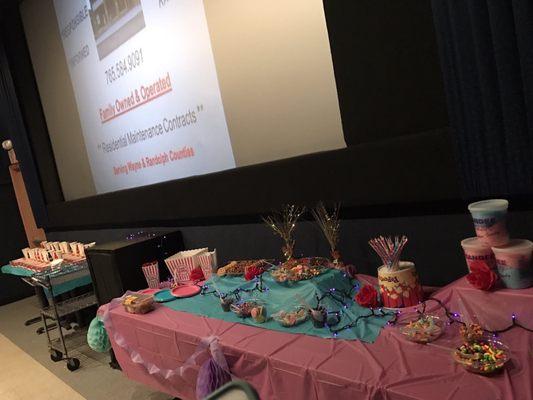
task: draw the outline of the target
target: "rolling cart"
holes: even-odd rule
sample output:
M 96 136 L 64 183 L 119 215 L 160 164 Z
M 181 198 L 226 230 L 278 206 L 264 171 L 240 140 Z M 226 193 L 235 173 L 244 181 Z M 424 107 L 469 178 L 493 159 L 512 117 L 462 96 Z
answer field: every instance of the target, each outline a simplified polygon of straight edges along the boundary
M 49 306 L 42 308 L 41 312 L 41 316 L 47 337 L 51 360 L 55 362 L 66 360 L 68 370 L 73 371 L 78 369 L 80 365 L 79 359 L 70 356 L 68 349 L 67 342 L 75 342 L 76 339 L 85 341 L 85 331 L 83 330 L 69 334 L 67 338 L 63 331 L 60 321 L 66 316 L 77 312 L 97 304 L 96 296 L 93 291 L 62 301 L 57 301 L 53 291 L 53 287 L 74 280 L 82 278 L 90 274 L 86 261 L 66 266 L 57 271 L 36 274 L 31 277 L 33 284 L 47 289 L 50 294 L 49 299 Z M 52 338 L 50 333 L 57 326 L 58 338 Z M 50 320 L 55 322 L 55 324 L 50 324 Z

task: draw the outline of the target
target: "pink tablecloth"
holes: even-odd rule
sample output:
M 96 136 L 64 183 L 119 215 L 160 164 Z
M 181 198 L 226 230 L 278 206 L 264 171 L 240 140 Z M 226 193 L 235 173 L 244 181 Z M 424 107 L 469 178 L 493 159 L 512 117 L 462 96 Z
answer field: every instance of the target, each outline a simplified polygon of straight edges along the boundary
M 282 333 L 178 312 L 165 307 L 159 307 L 153 312 L 140 316 L 128 314 L 120 307 L 110 312 L 114 332 L 110 332 L 111 338 L 118 332 L 131 348 L 135 348 L 143 360 L 162 369 L 177 369 L 193 354 L 200 339 L 214 335 L 218 337 L 233 374 L 251 383 L 265 400 L 284 399 L 396 399 L 400 400 L 415 399 L 481 399 L 485 400 L 508 399 L 533 399 L 533 357 L 532 352 L 533 334 L 517 328 L 502 334 L 500 338 L 510 346 L 512 359 L 503 373 L 490 377 L 481 376 L 469 373 L 454 363 L 450 355 L 451 348 L 460 341 L 455 324 L 434 344 L 424 346 L 407 342 L 400 337 L 396 328 L 385 328 L 373 344 Z M 433 296 L 443 301 L 464 318 L 492 323 L 491 328 L 501 328 L 509 323 L 513 312 L 524 325 L 533 327 L 531 304 L 533 289 L 519 291 L 501 290 L 489 294 L 472 289 L 462 279 L 437 291 Z M 112 339 L 113 348 L 124 373 L 131 379 L 145 384 L 157 390 L 185 399 L 193 399 L 197 368 L 190 369 L 183 377 L 177 376 L 166 379 L 132 360 L 131 355 Z M 435 309 L 435 305 L 428 303 L 428 310 Z

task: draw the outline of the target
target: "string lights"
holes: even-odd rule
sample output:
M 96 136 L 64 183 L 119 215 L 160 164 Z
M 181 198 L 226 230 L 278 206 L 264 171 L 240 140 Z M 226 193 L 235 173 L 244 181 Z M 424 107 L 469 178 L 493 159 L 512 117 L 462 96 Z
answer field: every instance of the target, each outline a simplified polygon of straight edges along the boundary
M 430 301 L 436 302 L 444 311 L 447 318 L 449 324 L 456 323 L 466 326 L 467 324 L 460 319 L 460 314 L 456 312 L 451 312 L 444 304 L 441 300 L 431 297 L 421 304 L 421 308 L 416 311 L 423 316 L 425 314 L 427 302 Z M 511 324 L 502 329 L 494 330 L 487 329 L 482 327 L 483 331 L 490 334 L 497 336 L 497 335 L 508 331 L 515 327 L 518 327 L 527 331 L 528 332 L 533 332 L 533 329 L 526 327 L 517 321 L 517 317 L 515 313 L 512 313 L 511 318 Z
M 258 293 L 268 292 L 269 288 L 265 285 L 263 283 L 262 275 L 258 275 L 260 276 L 254 278 L 254 287 L 247 289 L 237 288 L 227 293 L 220 292 L 216 289 L 210 290 L 210 286 L 206 284 L 202 286 L 201 295 L 208 295 L 212 294 L 220 299 L 224 299 L 230 296 L 234 296 L 237 301 L 241 301 L 241 293 L 246 293 L 250 294 L 257 291 Z

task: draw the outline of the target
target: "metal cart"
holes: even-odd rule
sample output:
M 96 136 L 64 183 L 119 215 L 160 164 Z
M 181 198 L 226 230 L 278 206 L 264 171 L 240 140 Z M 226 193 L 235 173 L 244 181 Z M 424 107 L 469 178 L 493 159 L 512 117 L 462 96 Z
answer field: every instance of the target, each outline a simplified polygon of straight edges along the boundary
M 48 345 L 52 361 L 57 362 L 63 360 L 67 360 L 67 367 L 70 371 L 74 371 L 78 369 L 80 365 L 79 359 L 70 356 L 68 351 L 66 338 L 61 325 L 61 319 L 70 314 L 72 314 L 97 304 L 96 296 L 93 291 L 61 301 L 57 302 L 53 292 L 53 286 L 90 275 L 90 272 L 86 261 L 80 263 L 63 266 L 60 270 L 34 274 L 31 278 L 33 284 L 40 286 L 48 290 L 50 294 L 49 305 L 41 310 L 41 316 L 48 341 Z M 80 331 L 68 336 L 69 341 L 75 340 L 75 336 L 81 336 L 85 334 L 85 331 Z M 53 329 L 57 326 L 58 337 L 53 339 L 50 334 Z M 48 320 L 53 320 L 57 324 L 50 324 Z

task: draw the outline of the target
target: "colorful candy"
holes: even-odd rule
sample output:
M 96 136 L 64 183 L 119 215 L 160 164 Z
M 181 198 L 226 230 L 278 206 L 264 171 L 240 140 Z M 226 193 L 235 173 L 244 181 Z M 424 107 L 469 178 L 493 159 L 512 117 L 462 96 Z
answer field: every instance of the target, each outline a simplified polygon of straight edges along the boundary
M 488 340 L 476 341 L 466 342 L 455 350 L 454 355 L 455 360 L 463 365 L 467 370 L 478 373 L 487 374 L 494 372 L 502 368 L 509 358 L 505 346 L 500 342 Z
M 291 327 L 299 324 L 303 322 L 308 318 L 308 314 L 305 308 L 301 307 L 293 311 L 287 312 L 289 311 L 281 311 L 271 316 L 275 319 L 275 320 L 285 327 Z
M 231 304 L 230 309 L 238 316 L 242 318 L 250 317 L 252 309 L 259 306 L 258 302 L 251 300 L 247 301 L 235 304 Z
M 400 331 L 408 340 L 419 343 L 428 343 L 437 339 L 443 333 L 443 322 L 437 317 L 429 315 L 424 315 L 415 321 L 411 321 L 400 329 Z
M 465 325 L 461 326 L 460 330 L 460 334 L 465 342 L 479 341 L 483 338 L 484 332 L 481 326 L 477 324 L 467 324 L 469 325 Z

